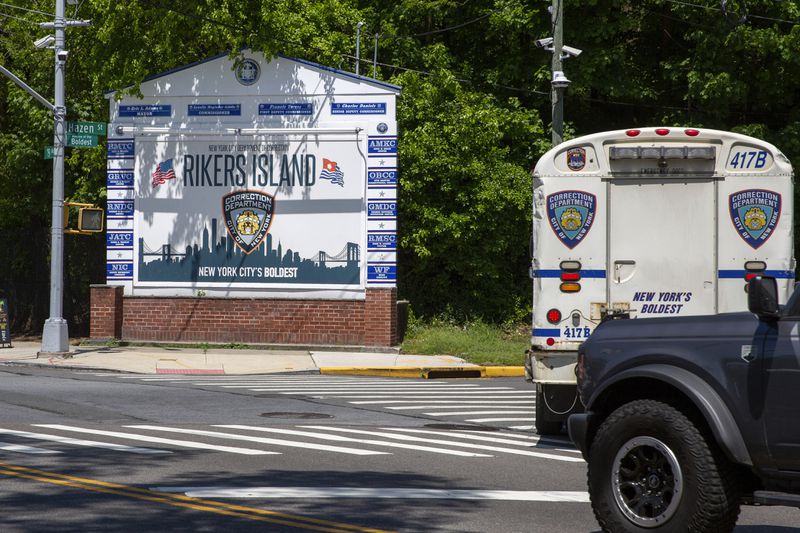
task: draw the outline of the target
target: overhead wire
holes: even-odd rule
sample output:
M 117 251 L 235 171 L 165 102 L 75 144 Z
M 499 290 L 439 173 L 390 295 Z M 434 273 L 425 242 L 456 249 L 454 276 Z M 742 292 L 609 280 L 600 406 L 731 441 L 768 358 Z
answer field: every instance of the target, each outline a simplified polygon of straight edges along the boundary
M 34 21 L 29 20 L 24 18 L 9 14 L 0 12 L 0 16 L 16 20 L 30 24 L 34 25 L 39 26 L 39 23 Z
M 665 2 L 691 7 L 703 9 L 709 11 L 717 11 L 723 13 L 723 9 L 720 7 L 714 7 L 688 2 L 681 0 L 662 0 Z M 797 25 L 799 21 L 795 21 L 751 14 L 748 11 L 747 18 L 757 19 L 788 24 Z
M 15 9 L 21 10 L 26 12 L 38 14 L 45 15 L 49 17 L 54 17 L 54 14 L 32 9 L 1 2 L 0 1 L 0 6 Z

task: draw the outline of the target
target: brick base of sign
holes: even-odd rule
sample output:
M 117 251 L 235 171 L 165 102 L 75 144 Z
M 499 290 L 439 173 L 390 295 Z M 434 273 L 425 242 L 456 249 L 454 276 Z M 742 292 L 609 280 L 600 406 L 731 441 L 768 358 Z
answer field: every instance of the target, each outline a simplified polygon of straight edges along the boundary
M 90 336 L 96 340 L 114 338 L 129 341 L 194 342 L 260 344 L 345 345 L 388 347 L 397 344 L 397 319 L 396 288 L 367 289 L 365 300 L 240 299 L 200 297 L 154 297 L 122 296 L 122 287 L 102 285 L 91 285 L 91 313 Z

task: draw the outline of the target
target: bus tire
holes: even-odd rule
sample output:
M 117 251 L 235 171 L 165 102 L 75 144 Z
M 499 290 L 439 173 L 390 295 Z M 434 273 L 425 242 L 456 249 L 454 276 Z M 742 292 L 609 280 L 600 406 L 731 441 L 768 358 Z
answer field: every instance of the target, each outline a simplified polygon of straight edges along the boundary
M 554 421 L 548 418 L 554 416 L 549 411 L 545 405 L 544 395 L 541 390 L 537 390 L 536 396 L 535 413 L 535 421 L 534 426 L 537 434 L 542 435 L 555 435 L 560 433 L 562 428 L 563 422 L 558 420 Z

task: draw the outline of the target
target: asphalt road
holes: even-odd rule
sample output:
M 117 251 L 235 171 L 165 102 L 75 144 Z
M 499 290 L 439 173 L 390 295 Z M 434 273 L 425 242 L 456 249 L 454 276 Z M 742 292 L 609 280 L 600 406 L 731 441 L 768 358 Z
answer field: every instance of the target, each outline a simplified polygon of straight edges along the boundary
M 0 366 L 0 492 L 3 504 L 1 531 L 325 531 L 590 532 L 598 529 L 587 500 L 584 462 L 565 437 L 539 440 L 532 431 L 533 390 L 518 377 L 483 380 L 420 380 L 312 375 L 226 376 L 148 376 Z M 744 507 L 737 533 L 800 531 L 800 509 Z

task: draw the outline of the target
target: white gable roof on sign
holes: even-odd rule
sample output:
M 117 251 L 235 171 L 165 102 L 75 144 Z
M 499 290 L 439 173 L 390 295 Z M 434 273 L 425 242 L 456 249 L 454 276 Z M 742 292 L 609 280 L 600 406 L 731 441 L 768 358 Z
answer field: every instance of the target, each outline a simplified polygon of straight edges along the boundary
M 269 60 L 260 52 L 245 50 L 242 54 L 244 68 L 234 69 L 235 61 L 225 54 L 171 70 L 145 79 L 139 87 L 144 98 L 231 96 L 263 96 L 292 94 L 298 96 L 343 95 L 399 95 L 401 88 L 384 82 L 299 59 L 278 55 Z M 106 98 L 113 98 L 116 91 L 106 92 Z

